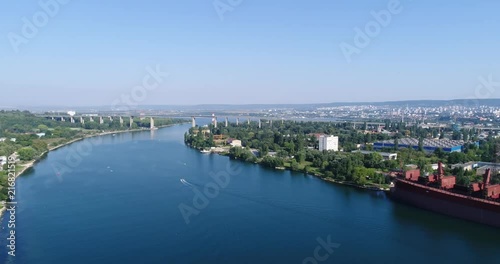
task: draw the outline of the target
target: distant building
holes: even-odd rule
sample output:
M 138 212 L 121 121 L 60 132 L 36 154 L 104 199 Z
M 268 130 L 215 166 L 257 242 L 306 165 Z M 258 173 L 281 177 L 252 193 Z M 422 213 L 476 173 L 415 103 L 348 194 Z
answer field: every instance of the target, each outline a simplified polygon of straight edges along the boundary
M 242 145 L 242 144 L 241 140 L 233 139 L 231 138 L 227 140 L 228 145 L 229 144 L 233 147 L 241 147 Z
M 0 171 L 4 170 L 3 169 L 3 164 L 4 166 L 7 162 L 7 156 L 0 156 Z
M 491 174 L 493 175 L 500 174 L 500 165 L 484 165 L 486 166 L 479 167 L 476 172 L 476 175 L 484 175 L 487 169 L 491 169 Z
M 207 136 L 209 136 L 211 133 L 210 129 L 207 129 L 205 128 L 201 130 L 202 135 Z M 195 131 L 195 133 L 198 133 L 198 131 Z
M 277 154 L 277 152 L 268 152 L 268 155 L 272 157 L 275 157 Z
M 476 168 L 478 167 L 478 162 L 468 162 L 463 164 L 461 163 L 457 164 L 453 164 L 451 167 L 452 169 L 459 168 L 463 169 L 465 171 L 471 171 Z
M 433 152 L 440 147 L 444 152 L 452 153 L 450 152 L 462 152 L 465 144 L 464 140 L 456 140 L 442 139 L 438 140 L 432 139 L 423 139 L 423 150 L 427 152 Z M 418 151 L 419 147 L 419 140 L 414 138 L 403 138 L 398 140 L 398 148 L 412 148 Z M 379 141 L 374 143 L 374 149 L 393 148 L 395 147 L 395 140 L 386 140 L 384 141 Z
M 0 138 L 0 142 L 2 142 L 6 141 L 7 138 L 3 137 L 4 138 Z
M 241 140 L 233 140 L 230 144 L 232 145 L 230 146 L 237 147 L 241 147 L 242 145 L 242 144 Z
M 323 135 L 319 137 L 319 150 L 321 151 L 325 150 L 328 151 L 330 150 L 337 151 L 339 150 L 338 137 L 336 136 L 331 136 Z
M 366 155 L 374 153 L 377 153 L 381 155 L 384 159 L 385 160 L 397 160 L 397 158 L 398 154 L 396 153 L 379 152 L 371 151 L 356 150 L 351 152 L 356 153 L 361 153 Z
M 40 138 L 45 136 L 47 134 L 43 133 L 37 133 L 36 135 Z

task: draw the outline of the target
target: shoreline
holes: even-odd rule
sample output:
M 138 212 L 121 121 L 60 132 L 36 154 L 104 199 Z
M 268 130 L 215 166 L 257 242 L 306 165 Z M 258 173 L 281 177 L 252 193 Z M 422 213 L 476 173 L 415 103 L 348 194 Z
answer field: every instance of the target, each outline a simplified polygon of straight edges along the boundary
M 113 131 L 102 132 L 94 134 L 82 136 L 83 137 L 73 139 L 67 142 L 60 144 L 56 146 L 50 147 L 44 152 L 34 159 L 27 162 L 23 164 L 19 164 L 19 166 L 22 166 L 22 169 L 17 172 L 16 171 L 15 180 L 19 177 L 25 172 L 36 164 L 42 156 L 50 152 L 79 141 L 89 138 L 114 134 L 132 132 L 147 131 L 151 131 L 151 129 L 145 128 L 138 128 L 136 129 Z M 0 212 L 0 217 L 2 217 L 4 212 L 6 211 L 6 207 L 3 205 L 1 205 Z M 157 129 L 173 126 L 179 124 L 168 124 L 170 125 L 165 125 L 157 127 Z M 0 201 L 1 203 L 6 201 Z M 18 166 L 18 164 L 15 165 Z M 183 123 L 178 123 L 181 124 Z
M 85 139 L 112 134 L 122 133 L 129 132 L 146 131 L 150 129 L 135 129 L 131 130 L 115 131 L 107 132 L 103 132 L 95 134 L 90 135 L 86 135 L 82 137 L 73 139 L 67 142 L 57 145 L 58 146 L 49 147 L 49 149 L 42 153 L 37 157 L 35 159 L 31 160 L 24 164 L 19 165 L 24 167 L 17 173 L 15 177 L 16 179 L 24 173 L 25 171 L 34 166 L 35 163 L 38 162 L 41 157 L 46 154 L 50 152 L 71 144 Z
M 306 173 L 302 171 L 295 171 L 288 167 L 277 167 L 273 170 L 279 171 L 288 170 L 292 172 L 302 173 L 319 178 L 321 180 L 331 183 L 344 186 L 348 186 L 353 187 L 364 190 L 371 191 L 379 191 L 386 192 L 386 193 L 390 191 L 390 188 L 384 188 L 375 186 L 377 185 L 369 186 L 365 186 L 354 184 L 356 183 L 342 181 L 338 181 L 334 179 L 330 178 L 326 178 L 316 174 L 312 173 Z M 227 153 L 212 152 L 209 154 L 216 154 L 222 156 L 227 156 Z M 266 167 L 267 166 L 263 166 L 260 162 L 254 162 L 260 166 Z M 253 162 L 248 162 L 244 160 L 239 160 L 239 161 L 248 163 L 252 163 Z M 193 149 L 198 150 L 197 148 L 193 148 L 192 146 L 186 145 L 187 146 Z M 237 160 L 239 159 L 234 159 Z

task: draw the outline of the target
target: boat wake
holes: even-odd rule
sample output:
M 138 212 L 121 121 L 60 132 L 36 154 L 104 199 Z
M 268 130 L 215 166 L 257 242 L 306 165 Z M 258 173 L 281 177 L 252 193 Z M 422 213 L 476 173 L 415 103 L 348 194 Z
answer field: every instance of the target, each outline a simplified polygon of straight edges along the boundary
M 184 179 L 180 179 L 180 182 L 186 186 L 191 187 L 194 185 L 188 182 Z

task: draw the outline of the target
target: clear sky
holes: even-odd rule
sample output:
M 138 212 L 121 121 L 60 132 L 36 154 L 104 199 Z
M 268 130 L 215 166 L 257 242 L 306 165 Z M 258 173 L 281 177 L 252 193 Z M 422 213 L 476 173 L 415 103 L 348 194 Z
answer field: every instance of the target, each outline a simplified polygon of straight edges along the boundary
M 500 0 L 400 0 L 398 5 L 390 0 L 217 0 L 218 13 L 212 0 L 58 0 L 67 3 L 43 8 L 36 0 L 3 1 L 0 10 L 0 106 L 19 105 L 110 105 L 122 96 L 136 92 L 134 104 L 206 104 L 305 103 L 468 98 L 473 97 L 500 98 Z M 157 88 L 148 90 L 143 95 L 137 87 L 148 74 L 147 67 L 157 67 L 169 74 Z M 372 25 L 368 44 L 354 41 L 357 34 L 355 28 L 365 31 L 367 25 Z M 489 77 L 497 84 L 476 93 L 482 75 L 486 81 Z M 392 14 L 389 22 L 386 15 L 377 23 L 372 11 Z M 351 54 L 343 53 L 341 42 L 350 47 Z M 148 84 L 155 84 L 155 78 L 148 78 Z M 56 0 L 40 0 L 54 4 Z

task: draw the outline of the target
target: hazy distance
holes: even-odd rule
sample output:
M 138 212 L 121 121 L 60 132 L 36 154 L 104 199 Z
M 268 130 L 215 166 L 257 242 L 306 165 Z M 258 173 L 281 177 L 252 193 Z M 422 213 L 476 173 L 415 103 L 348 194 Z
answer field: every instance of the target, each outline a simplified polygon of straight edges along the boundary
M 167 1 L 153 0 L 148 2 L 111 0 L 107 1 L 41 1 L 53 4 L 44 6 L 35 0 L 11 1 L 0 9 L 0 68 L 1 106 L 38 105 L 64 105 L 77 106 L 110 105 L 135 92 L 140 105 L 239 104 L 281 104 L 472 98 L 500 98 L 500 37 L 497 33 L 500 24 L 497 13 L 500 3 L 492 1 L 442 1 L 438 4 L 431 0 L 371 1 L 267 1 L 262 0 L 242 1 Z M 156 88 L 142 94 L 133 87 L 141 86 L 149 68 L 158 66 L 167 75 Z M 155 80 L 150 78 L 148 84 L 155 84 Z

